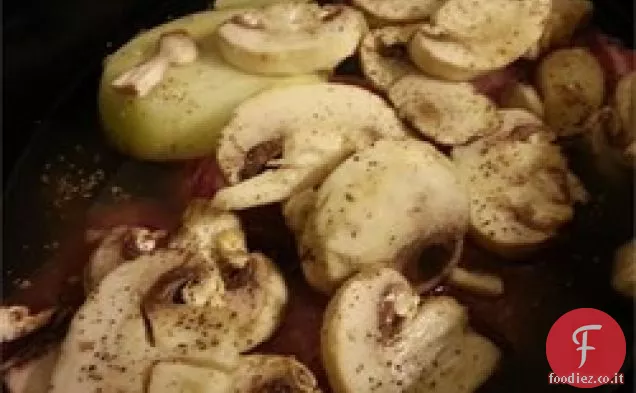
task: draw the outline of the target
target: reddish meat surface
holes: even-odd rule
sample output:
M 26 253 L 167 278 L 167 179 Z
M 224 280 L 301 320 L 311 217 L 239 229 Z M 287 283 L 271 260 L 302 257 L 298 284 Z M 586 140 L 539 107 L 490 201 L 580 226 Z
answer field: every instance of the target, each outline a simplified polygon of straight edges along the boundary
M 118 226 L 137 226 L 155 229 L 171 230 L 178 226 L 180 218 L 180 212 L 176 212 L 164 205 L 152 200 L 139 200 L 137 201 L 119 203 L 112 205 L 97 205 L 91 208 L 88 213 L 86 227 L 92 229 L 109 229 Z
M 322 324 L 323 313 L 327 303 L 327 297 L 316 293 L 306 285 L 301 272 L 299 270 L 285 276 L 289 291 L 289 302 L 283 322 L 272 338 L 257 348 L 254 352 L 259 353 L 275 353 L 294 356 L 298 360 L 309 367 L 316 376 L 322 389 L 326 392 L 330 391 L 327 380 L 321 360 L 320 347 L 320 331 Z
M 496 102 L 498 101 L 501 94 L 507 87 L 521 79 L 524 72 L 522 63 L 514 63 L 504 69 L 493 71 L 478 77 L 471 81 L 472 83 L 479 92 L 489 97 Z
M 53 257 L 42 265 L 42 268 L 29 278 L 30 285 L 17 288 L 8 299 L 5 299 L 4 304 L 17 304 L 26 305 L 36 311 L 58 305 L 74 307 L 80 304 L 83 300 L 83 290 L 81 286 L 81 278 L 83 269 L 88 260 L 91 250 L 85 239 L 85 229 L 107 229 L 122 225 L 131 226 L 146 226 L 152 228 L 169 230 L 174 228 L 178 222 L 178 215 L 170 212 L 159 204 L 143 201 L 137 201 L 105 206 L 97 206 L 90 210 L 85 221 L 77 224 L 72 228 L 68 229 Z
M 206 158 L 190 161 L 185 165 L 183 181 L 181 185 L 181 192 L 185 200 L 196 198 L 208 198 L 213 197 L 217 190 L 226 185 L 226 182 L 214 157 L 206 157 Z

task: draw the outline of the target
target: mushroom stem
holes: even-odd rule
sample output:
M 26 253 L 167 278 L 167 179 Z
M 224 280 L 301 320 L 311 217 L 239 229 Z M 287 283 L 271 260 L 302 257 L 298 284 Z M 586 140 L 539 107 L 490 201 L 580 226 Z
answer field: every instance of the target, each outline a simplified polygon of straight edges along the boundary
M 233 228 L 222 231 L 218 236 L 216 241 L 219 253 L 222 259 L 235 268 L 244 268 L 251 258 L 248 251 L 243 232 L 238 228 Z
M 452 271 L 449 277 L 449 282 L 453 285 L 458 287 L 461 289 L 483 295 L 494 296 L 498 296 L 504 294 L 504 285 L 503 281 L 499 276 L 477 272 L 467 270 L 462 268 L 456 267 Z
M 416 311 L 420 301 L 420 297 L 409 292 L 411 291 L 401 290 L 397 291 L 393 291 L 388 294 L 385 299 L 388 301 L 392 301 L 394 305 L 395 314 L 399 316 L 404 318 L 408 318 L 412 316 Z
M 184 65 L 194 62 L 198 56 L 198 49 L 196 43 L 190 35 L 185 30 L 177 30 L 165 33 L 160 36 L 156 51 L 152 57 L 122 74 L 111 82 L 111 86 L 117 90 L 126 93 L 131 93 L 139 97 L 146 96 L 155 86 L 161 82 L 165 73 L 170 66 L 177 65 Z

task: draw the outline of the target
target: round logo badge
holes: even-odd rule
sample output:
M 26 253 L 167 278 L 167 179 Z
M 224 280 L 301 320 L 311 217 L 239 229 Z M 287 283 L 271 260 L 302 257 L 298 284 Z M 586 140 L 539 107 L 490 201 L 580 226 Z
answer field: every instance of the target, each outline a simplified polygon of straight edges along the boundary
M 611 383 L 615 383 L 626 356 L 626 343 L 624 334 L 620 326 L 611 316 L 600 310 L 589 308 L 581 308 L 566 313 L 555 322 L 548 335 L 546 345 L 546 355 L 553 372 L 549 377 L 549 383 L 566 384 L 581 388 L 591 388 Z

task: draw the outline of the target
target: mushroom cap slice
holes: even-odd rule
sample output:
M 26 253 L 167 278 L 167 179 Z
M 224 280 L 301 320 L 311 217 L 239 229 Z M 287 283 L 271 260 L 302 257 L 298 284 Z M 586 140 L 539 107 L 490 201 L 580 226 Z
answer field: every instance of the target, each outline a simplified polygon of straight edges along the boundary
M 364 37 L 359 50 L 361 66 L 363 73 L 376 89 L 385 92 L 397 81 L 405 75 L 421 73 L 410 60 L 408 56 L 407 48 L 407 44 L 413 34 L 417 28 L 417 25 L 413 25 L 395 26 L 389 26 L 369 31 Z
M 500 111 L 503 119 L 503 126 L 497 134 L 464 147 L 456 147 L 452 153 L 453 158 L 468 185 L 471 203 L 471 233 L 482 246 L 507 257 L 521 256 L 545 243 L 561 226 L 570 221 L 574 213 L 574 206 L 577 201 L 585 201 L 587 194 L 568 167 L 566 159 L 557 145 L 553 144 L 554 136 L 537 117 L 524 110 L 510 109 Z
M 323 83 L 274 89 L 258 95 L 245 102 L 237 108 L 230 123 L 224 128 L 217 152 L 217 159 L 222 172 L 232 186 L 221 189 L 215 196 L 213 203 L 216 207 L 226 210 L 240 209 L 283 201 L 296 192 L 320 183 L 343 159 L 381 138 L 398 139 L 406 137 L 407 132 L 393 110 L 378 96 L 361 88 L 345 84 Z M 244 169 L 249 166 L 254 158 L 252 153 L 261 146 L 273 143 L 279 144 L 280 160 L 273 157 L 260 157 L 265 171 L 252 177 L 245 178 Z
M 424 20 L 430 18 L 439 8 L 443 4 L 445 0 L 385 0 L 381 1 L 373 0 L 353 0 L 353 4 L 364 11 L 376 20 L 387 23 L 404 22 L 412 22 Z
M 187 364 L 171 362 L 163 362 L 156 365 L 152 371 L 148 393 L 166 393 L 171 392 L 206 393 L 210 392 L 219 393 L 320 393 L 315 377 L 306 367 L 292 357 L 273 355 L 247 355 L 242 357 L 238 367 L 230 372 Z
M 444 145 L 456 145 L 463 144 L 497 130 L 501 123 L 496 105 L 487 97 L 476 92 L 474 86 L 468 83 L 439 81 L 422 76 L 410 75 L 404 77 L 393 85 L 388 92 L 389 98 L 397 109 L 400 116 L 405 119 L 426 137 L 437 143 Z
M 589 50 L 582 48 L 569 48 L 553 51 L 542 60 L 537 69 L 537 84 L 545 104 L 545 122 L 560 136 L 570 136 L 585 131 L 584 124 L 590 114 L 599 108 L 603 103 L 605 96 L 605 79 L 603 70 L 597 59 Z
M 458 257 L 457 246 L 467 228 L 469 217 L 467 192 L 450 160 L 428 143 L 412 139 L 403 141 L 380 140 L 370 147 L 349 158 L 333 171 L 317 191 L 313 207 L 302 232 L 297 234 L 303 270 L 310 285 L 324 292 L 329 292 L 351 275 L 366 266 L 375 265 L 386 265 L 395 266 L 409 262 L 426 248 L 435 245 L 448 246 L 454 250 L 450 259 Z
M 479 387 L 489 379 L 502 357 L 501 350 L 491 341 L 485 337 L 469 330 L 462 338 L 447 346 L 440 354 L 436 361 L 442 366 L 436 368 L 431 372 L 422 376 L 415 386 L 426 386 L 419 391 L 425 393 L 435 393 L 439 392 L 456 393 L 472 392 L 477 391 Z
M 294 358 L 289 356 L 267 355 L 250 355 L 243 356 L 239 365 L 235 372 L 236 377 L 234 391 L 249 393 L 253 392 L 266 393 L 288 392 L 299 393 L 320 393 L 315 377 L 309 369 Z
M 487 72 L 504 67 L 524 55 L 541 37 L 551 8 L 551 0 L 449 0 L 436 13 L 431 24 L 424 24 L 414 35 L 409 46 L 409 51 L 412 61 L 425 73 L 444 79 L 461 81 L 471 79 Z
M 321 6 L 311 3 L 282 2 L 239 14 L 223 23 L 217 30 L 219 49 L 225 60 L 242 70 L 256 74 L 279 75 L 292 75 L 332 69 L 340 62 L 355 52 L 363 33 L 367 30 L 365 18 L 358 10 L 342 5 L 329 5 Z
M 189 289 L 195 296 L 204 299 L 207 294 L 211 299 L 209 303 L 193 304 L 182 294 L 185 304 L 175 304 L 166 299 L 166 295 L 179 297 L 179 293 L 169 290 L 159 298 L 147 300 L 143 308 L 153 324 L 154 340 L 160 344 L 168 347 L 177 346 L 186 342 L 201 345 L 200 337 L 212 335 L 215 329 L 219 331 L 221 341 L 227 335 L 231 345 L 240 353 L 249 351 L 270 337 L 280 324 L 287 299 L 287 290 L 280 274 L 268 258 L 255 253 L 248 266 L 230 274 L 235 275 L 225 281 L 225 290 L 219 294 L 214 292 L 217 288 L 208 290 L 204 281 L 196 281 L 202 275 L 197 271 L 201 266 L 176 273 L 198 283 L 197 287 Z M 195 321 L 194 325 L 184 321 Z
M 218 289 L 216 276 L 209 280 L 200 272 L 209 272 L 202 266 L 193 266 L 174 273 L 186 279 L 173 282 L 179 285 L 197 284 L 181 289 L 181 293 L 173 287 L 158 287 L 159 296 L 146 301 L 144 309 L 153 326 L 155 342 L 168 347 L 178 346 L 183 343 L 193 343 L 198 346 L 202 345 L 200 337 L 205 337 L 213 334 L 215 329 L 221 332 L 221 340 L 225 335 L 229 335 L 230 344 L 242 353 L 250 350 L 270 337 L 280 324 L 287 299 L 287 292 L 285 284 L 279 271 L 268 258 L 259 254 L 252 254 L 247 266 L 239 269 L 229 268 L 221 272 L 224 288 Z M 174 304 L 169 298 L 183 296 L 183 304 Z M 192 299 L 186 298 L 185 291 L 190 294 Z M 213 288 L 206 288 L 211 280 Z M 184 321 L 195 321 L 194 325 Z M 174 285 L 171 279 L 168 285 Z M 206 328 L 210 333 L 205 333 Z
M 184 304 L 167 306 L 206 313 L 220 312 L 228 315 L 227 327 L 238 333 L 235 343 L 239 352 L 248 351 L 269 338 L 280 324 L 288 296 L 286 285 L 281 273 L 273 261 L 260 253 L 249 253 L 239 219 L 234 213 L 214 209 L 207 200 L 194 200 L 189 206 L 184 215 L 184 222 L 179 232 L 172 242 L 170 246 L 188 250 L 202 257 L 207 262 L 196 270 L 190 279 L 176 294 L 183 297 Z
M 252 349 L 271 337 L 282 321 L 285 308 L 288 298 L 287 288 L 282 275 L 277 266 L 268 258 L 261 254 L 253 253 L 247 266 L 239 270 L 234 278 L 235 282 L 232 282 L 231 271 L 225 276 L 226 292 L 225 298 L 227 310 L 231 310 L 230 315 L 234 319 L 238 333 L 237 346 L 241 353 Z
M 410 286 L 406 279 L 395 270 L 383 268 L 362 271 L 344 283 L 330 301 L 325 314 L 321 334 L 321 346 L 324 363 L 330 383 L 336 393 L 351 393 L 364 392 L 393 393 L 397 391 L 436 392 L 472 392 L 492 374 L 501 355 L 499 349 L 487 339 L 469 331 L 467 311 L 452 298 L 443 296 L 420 299 Z M 445 390 L 436 390 L 436 386 L 444 386 Z
M 155 341 L 154 331 L 157 321 L 148 320 L 143 308 L 144 300 L 159 282 L 172 272 L 194 262 L 188 253 L 174 250 L 165 250 L 142 256 L 129 263 L 121 265 L 105 277 L 80 308 L 72 321 L 67 335 L 62 345 L 60 359 L 53 372 L 51 393 L 115 391 L 136 392 L 145 391 L 147 376 L 153 364 L 160 360 L 175 360 L 192 361 L 198 364 L 232 370 L 238 363 L 238 353 L 232 343 L 232 331 L 222 331 L 215 324 L 225 322 L 221 319 L 212 324 L 211 318 L 199 324 L 196 320 L 189 324 L 205 334 L 200 336 L 198 342 L 180 343 L 175 346 L 164 346 L 161 340 Z

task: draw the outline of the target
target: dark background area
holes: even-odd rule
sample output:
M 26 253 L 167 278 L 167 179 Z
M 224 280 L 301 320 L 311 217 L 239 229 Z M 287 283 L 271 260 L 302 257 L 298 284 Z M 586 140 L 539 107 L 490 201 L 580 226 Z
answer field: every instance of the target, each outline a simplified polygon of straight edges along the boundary
M 21 154 L 42 122 L 77 84 L 82 82 L 82 76 L 100 66 L 102 59 L 143 28 L 150 27 L 166 19 L 205 8 L 208 3 L 204 0 L 185 1 L 171 0 L 111 0 L 103 1 L 81 0 L 60 0 L 52 1 L 30 0 L 3 0 L 3 117 L 2 122 L 3 142 L 3 173 L 5 186 L 10 173 Z M 64 130 L 54 130 L 63 135 Z

